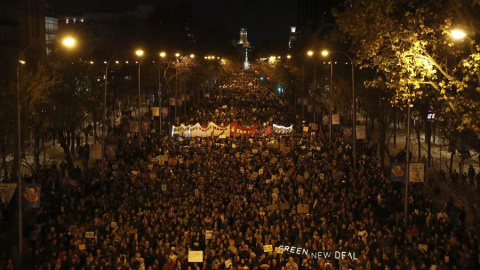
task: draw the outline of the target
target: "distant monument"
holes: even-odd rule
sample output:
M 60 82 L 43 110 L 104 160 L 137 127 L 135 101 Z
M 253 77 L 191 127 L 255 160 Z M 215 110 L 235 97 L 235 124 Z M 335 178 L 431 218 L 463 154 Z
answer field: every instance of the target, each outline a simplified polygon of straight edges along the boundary
M 247 29 L 245 28 L 241 28 L 240 31 L 240 38 L 238 42 L 238 45 L 242 45 L 242 46 L 245 50 L 245 54 L 244 69 L 246 70 L 250 69 L 250 65 L 248 61 L 248 50 L 250 47 L 250 43 L 248 42 L 247 35 Z

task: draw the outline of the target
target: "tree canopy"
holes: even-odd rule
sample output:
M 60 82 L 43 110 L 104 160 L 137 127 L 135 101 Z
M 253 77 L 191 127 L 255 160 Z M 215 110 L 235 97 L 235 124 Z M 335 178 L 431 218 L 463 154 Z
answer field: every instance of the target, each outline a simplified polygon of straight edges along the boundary
M 341 39 L 351 45 L 351 52 L 355 55 L 357 64 L 361 68 L 370 68 L 376 70 L 379 78 L 365 84 L 373 87 L 379 81 L 394 92 L 394 101 L 399 104 L 412 105 L 415 100 L 429 98 L 445 105 L 445 113 L 455 121 L 459 129 L 469 128 L 480 137 L 480 111 L 476 109 L 480 104 L 479 92 L 480 71 L 479 67 L 480 49 L 476 42 L 480 28 L 477 18 L 480 11 L 479 1 L 457 0 L 451 1 L 429 0 L 400 0 L 396 1 L 378 0 L 368 0 L 345 4 L 342 10 L 335 11 Z M 457 27 L 463 29 L 467 35 L 463 40 L 454 40 L 450 34 Z

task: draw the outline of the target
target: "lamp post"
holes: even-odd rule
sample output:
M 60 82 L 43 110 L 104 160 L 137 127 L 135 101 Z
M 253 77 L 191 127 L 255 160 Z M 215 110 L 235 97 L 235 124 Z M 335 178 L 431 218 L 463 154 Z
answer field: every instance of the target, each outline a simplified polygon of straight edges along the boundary
M 110 65 L 114 58 L 120 54 L 127 52 L 131 52 L 131 50 L 123 50 L 121 51 L 116 53 L 107 61 L 105 70 L 104 87 L 103 113 L 102 126 L 102 142 L 101 146 L 102 148 L 101 163 L 102 161 L 101 168 L 101 179 L 102 183 L 104 182 L 105 178 L 105 141 L 107 129 L 106 128 L 106 124 L 107 112 L 106 108 L 107 98 L 108 73 L 108 69 Z M 140 126 L 139 129 L 140 131 Z
M 162 62 L 160 60 L 158 67 L 158 80 L 159 84 L 158 85 L 158 95 L 159 117 L 159 137 L 161 136 L 162 126 L 162 120 L 161 101 L 161 86 L 162 88 L 161 79 L 160 66 Z M 166 53 L 165 52 L 161 52 L 159 55 L 162 59 L 166 57 Z
M 176 119 L 177 121 L 177 112 L 178 94 L 178 79 L 177 81 L 178 74 L 178 70 L 176 65 L 175 67 L 175 104 L 174 119 L 174 123 L 177 124 Z M 180 53 L 176 53 L 175 55 L 177 62 L 180 55 Z
M 330 57 L 329 59 L 330 61 L 330 80 L 329 99 L 329 142 L 330 144 L 332 140 L 332 118 L 333 120 L 332 113 L 332 93 L 331 95 L 333 88 L 333 62 Z M 326 57 L 329 53 L 325 50 L 321 52 L 322 55 Z
M 21 113 L 20 88 L 20 65 L 26 64 L 26 61 L 21 59 L 29 49 L 39 44 L 37 43 L 33 43 L 26 47 L 20 52 L 16 65 L 16 73 L 17 107 L 17 128 L 18 146 L 17 150 L 18 160 L 17 168 L 18 194 L 18 235 L 19 247 L 18 264 L 18 269 L 22 269 L 23 247 L 23 222 L 22 199 L 22 175 L 21 171 L 22 167 L 21 159 L 22 155 L 22 150 L 21 123 Z M 66 37 L 62 39 L 62 45 L 67 48 L 74 48 L 76 44 L 76 40 L 72 37 Z
M 313 91 L 315 94 L 316 88 L 316 62 L 314 57 L 313 59 L 314 68 L 313 71 Z M 307 53 L 308 56 L 311 57 L 314 55 L 314 52 L 310 50 Z M 315 112 L 314 113 L 315 115 Z
M 355 97 L 354 76 L 354 64 L 351 57 L 347 54 L 341 51 L 330 51 L 324 50 L 323 52 L 322 50 L 322 55 L 327 55 L 330 53 L 339 53 L 347 57 L 349 60 L 351 64 L 351 75 L 352 83 L 351 81 L 352 87 L 352 119 L 353 123 L 352 127 L 353 137 L 353 160 L 354 170 L 356 170 L 356 106 Z
M 139 128 L 138 141 L 139 147 L 141 146 L 142 136 L 142 129 L 141 120 L 142 116 L 141 107 L 141 66 L 143 62 L 147 57 L 143 57 L 138 66 L 138 130 Z M 135 53 L 136 55 L 140 57 L 144 55 L 144 52 L 141 50 L 137 50 Z
M 409 181 L 410 179 L 409 174 L 410 164 L 409 166 L 410 160 L 410 125 L 411 119 L 410 121 L 411 115 L 410 93 L 410 89 L 409 92 L 407 107 L 407 125 L 406 146 L 406 169 L 405 186 L 405 190 L 404 209 L 405 223 L 406 227 L 408 223 L 408 195 Z

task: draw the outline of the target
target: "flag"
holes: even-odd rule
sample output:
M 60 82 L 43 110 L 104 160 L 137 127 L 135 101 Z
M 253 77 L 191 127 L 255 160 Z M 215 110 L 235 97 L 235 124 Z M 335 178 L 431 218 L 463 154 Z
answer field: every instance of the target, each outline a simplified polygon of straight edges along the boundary
M 22 201 L 24 208 L 28 208 L 30 207 L 35 208 L 40 208 L 40 204 L 41 184 L 35 183 L 31 183 L 33 184 L 25 184 L 23 185 L 22 196 Z
M 391 180 L 394 181 L 401 181 L 401 182 L 405 181 L 405 177 L 406 167 L 404 163 L 400 163 L 396 162 L 392 164 L 391 169 Z

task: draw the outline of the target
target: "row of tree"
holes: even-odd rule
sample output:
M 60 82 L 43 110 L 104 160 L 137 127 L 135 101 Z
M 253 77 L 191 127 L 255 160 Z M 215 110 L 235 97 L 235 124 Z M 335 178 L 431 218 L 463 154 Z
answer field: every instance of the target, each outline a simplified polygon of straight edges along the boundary
M 350 78 L 350 60 L 338 53 L 331 53 L 328 58 L 319 59 L 318 49 L 326 48 L 335 51 L 341 51 L 350 55 L 354 63 L 357 111 L 364 115 L 368 133 L 378 138 L 383 164 L 386 156 L 394 159 L 395 153 L 390 153 L 387 146 L 392 139 L 396 145 L 398 126 L 407 122 L 406 106 L 411 106 L 411 121 L 418 147 L 416 151 L 418 159 L 423 157 L 422 134 L 425 134 L 426 160 L 430 166 L 432 159 L 432 137 L 437 129 L 445 139 L 445 146 L 452 152 L 449 167 L 451 171 L 454 153 L 462 152 L 462 162 L 469 157 L 466 148 L 480 152 L 479 138 L 480 134 L 480 55 L 479 36 L 480 24 L 477 19 L 480 12 L 479 1 L 461 0 L 447 1 L 401 0 L 397 1 L 373 0 L 367 1 L 347 1 L 334 11 L 336 26 L 328 35 L 328 39 L 301 36 L 297 48 L 290 52 L 292 59 L 275 62 L 261 61 L 256 66 L 277 81 L 289 85 L 289 99 L 295 101 L 301 98 L 302 109 L 304 104 L 311 108 L 311 115 L 328 112 L 331 99 L 333 104 L 333 111 L 341 114 L 343 119 L 351 119 L 352 98 Z M 458 28 L 466 32 L 466 37 L 460 40 L 454 40 L 450 32 Z M 333 86 L 330 86 L 330 58 L 334 63 Z M 314 58 L 305 57 L 308 49 L 316 49 Z M 317 71 L 315 84 L 313 72 L 314 67 Z
M 72 52 L 63 51 L 59 47 L 49 55 L 18 56 L 26 61 L 26 65 L 19 65 L 21 122 L 22 156 L 17 156 L 17 84 L 2 90 L 2 105 L 0 109 L 0 137 L 1 165 L 2 178 L 16 179 L 18 158 L 22 158 L 23 165 L 36 175 L 48 160 L 49 154 L 45 155 L 47 144 L 59 144 L 63 150 L 68 169 L 74 171 L 74 154 L 90 135 L 96 143 L 100 140 L 103 120 L 103 105 L 105 76 L 108 76 L 107 111 L 107 128 L 111 132 L 115 119 L 122 117 L 127 118 L 138 117 L 140 112 L 133 113 L 138 106 L 138 65 L 142 59 L 134 57 L 133 51 L 140 46 L 147 51 L 144 62 L 141 67 L 141 78 L 142 88 L 141 95 L 142 107 L 158 106 L 160 86 L 163 101 L 161 106 L 169 106 L 169 98 L 190 96 L 192 100 L 198 100 L 202 95 L 201 84 L 215 75 L 219 76 L 232 70 L 239 60 L 235 50 L 231 46 L 223 30 L 213 23 L 197 20 L 190 9 L 175 7 L 168 9 L 159 6 L 148 18 L 139 18 L 131 17 L 105 24 L 80 24 L 68 29 L 61 29 L 60 33 L 65 32 L 75 33 L 78 43 L 77 48 Z M 106 61 L 118 52 L 126 50 L 131 52 L 120 53 L 111 63 L 108 74 L 105 74 Z M 202 56 L 215 54 L 223 56 L 224 60 L 206 61 Z M 158 53 L 165 50 L 168 55 L 161 59 Z M 106 140 L 116 140 L 111 135 Z M 181 53 L 179 57 L 174 56 L 176 52 Z M 194 58 L 189 57 L 191 53 L 195 54 Z M 184 111 L 179 109 L 179 115 Z

